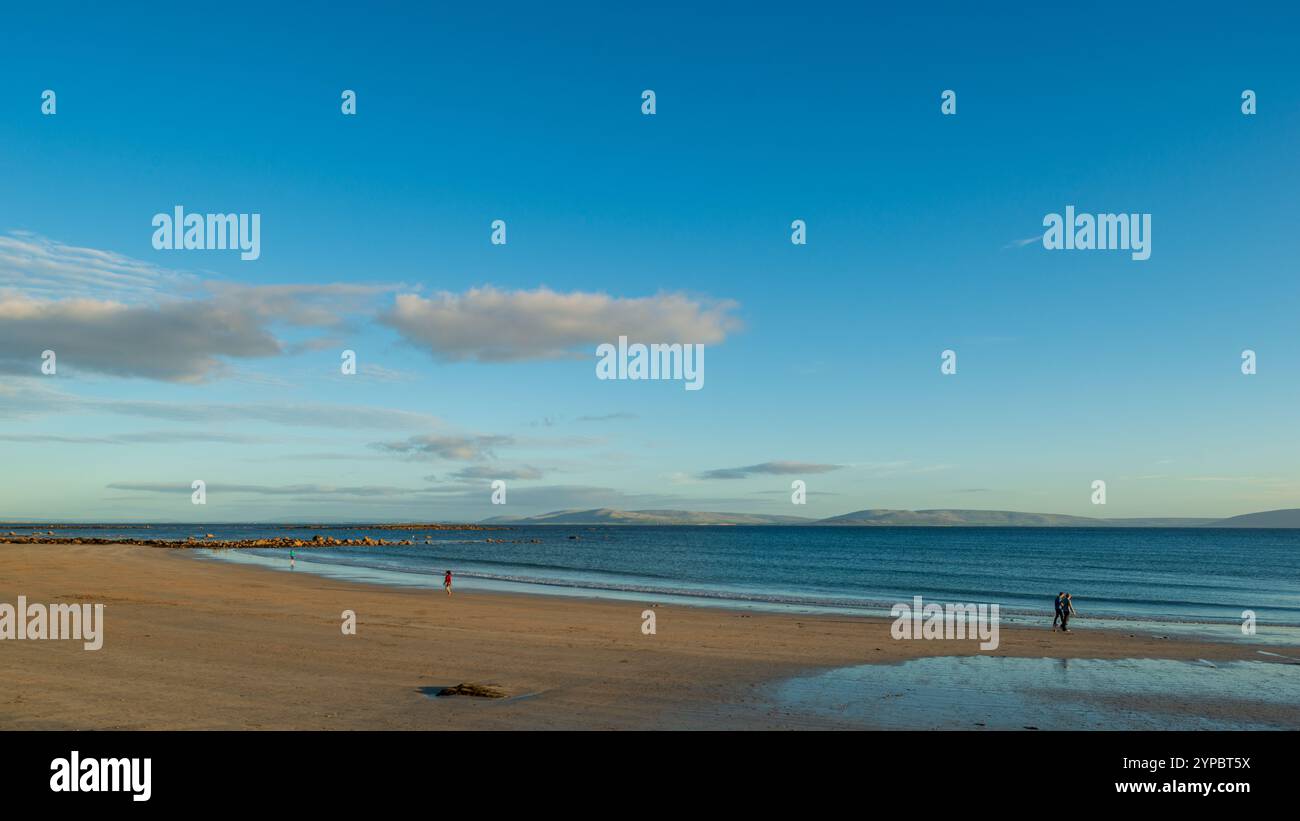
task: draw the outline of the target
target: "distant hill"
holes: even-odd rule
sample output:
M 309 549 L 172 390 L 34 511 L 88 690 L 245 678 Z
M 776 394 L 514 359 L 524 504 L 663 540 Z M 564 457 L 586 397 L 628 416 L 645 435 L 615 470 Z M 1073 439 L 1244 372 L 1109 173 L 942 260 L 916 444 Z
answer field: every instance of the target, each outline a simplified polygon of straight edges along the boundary
M 1241 515 L 1215 521 L 1207 526 L 1211 527 L 1234 528 L 1300 528 L 1300 509 L 1282 509 Z
M 626 511 L 604 508 L 585 510 L 563 510 L 527 517 L 502 516 L 485 519 L 484 524 L 631 525 L 762 525 L 811 523 L 816 520 L 794 516 L 685 511 L 681 510 L 652 510 Z
M 980 527 L 1194 527 L 1210 525 L 1217 520 L 1207 518 L 1136 518 L 1106 519 L 1060 514 L 1046 514 L 1012 511 L 947 509 L 918 510 L 868 509 L 821 520 L 816 524 L 843 526 L 937 526 Z
M 1094 518 L 1055 514 L 1045 514 L 989 510 L 962 510 L 946 509 L 913 511 L 889 509 L 868 509 L 820 520 L 819 525 L 862 526 L 975 526 L 1006 527 L 1028 526 L 1035 527 L 1087 527 L 1104 526 L 1104 521 Z

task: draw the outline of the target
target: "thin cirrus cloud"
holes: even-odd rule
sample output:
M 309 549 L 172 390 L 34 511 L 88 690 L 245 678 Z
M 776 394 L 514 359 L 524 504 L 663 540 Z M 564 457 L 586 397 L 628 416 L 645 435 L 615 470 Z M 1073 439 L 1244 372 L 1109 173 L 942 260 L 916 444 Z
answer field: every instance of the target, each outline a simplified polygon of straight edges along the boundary
M 112 252 L 69 245 L 27 231 L 11 231 L 0 235 L 0 291 L 15 289 L 35 298 L 54 300 L 74 296 L 89 299 L 129 302 L 161 297 L 193 286 L 197 279 L 194 275 L 170 270 Z
M 274 485 L 209 483 L 205 489 L 207 493 L 246 494 L 261 496 L 341 496 L 364 497 L 400 497 L 430 492 L 427 488 L 407 488 L 391 486 L 337 486 L 316 484 Z M 192 487 L 190 482 L 162 483 L 115 482 L 107 484 L 106 488 L 120 491 L 171 494 L 191 494 Z
M 841 465 L 786 461 L 772 461 L 740 467 L 709 470 L 697 475 L 703 479 L 721 479 L 726 480 L 743 479 L 753 475 L 773 475 L 818 474 L 843 469 Z
M 439 417 L 417 412 L 359 405 L 343 405 L 324 403 L 235 403 L 175 402 L 148 400 L 127 400 L 83 397 L 34 384 L 37 380 L 27 379 L 11 384 L 0 383 L 0 418 L 22 419 L 65 413 L 98 413 L 182 423 L 200 423 L 207 424 L 256 422 L 300 428 L 309 427 L 349 430 L 427 429 L 443 424 Z
M 1042 241 L 1043 235 L 1039 233 L 1039 235 L 1031 237 L 1013 240 L 1003 246 L 1004 249 L 1015 248 L 1021 248 Z
M 397 295 L 393 308 L 381 314 L 378 320 L 396 330 L 406 341 L 441 361 L 506 362 L 568 358 L 580 355 L 580 350 L 626 336 L 632 342 L 689 343 L 711 344 L 723 341 L 728 333 L 740 327 L 733 313 L 738 305 L 732 300 L 702 300 L 675 293 L 646 297 L 624 298 L 591 292 L 560 293 L 547 288 L 507 291 L 488 286 L 456 294 L 444 292 L 428 297 L 408 293 Z
M 220 443 L 225 444 L 256 444 L 276 441 L 261 437 L 215 432 L 157 431 L 147 431 L 138 433 L 116 434 L 102 437 L 57 435 L 58 434 L 0 435 L 0 441 L 23 444 L 127 445 L 148 444 Z
M 458 461 L 476 461 L 495 458 L 494 448 L 514 443 L 513 437 L 501 435 L 426 435 L 415 436 L 402 440 L 372 443 L 371 447 L 384 452 L 416 460 L 444 459 Z
M 500 468 L 489 465 L 474 465 L 457 471 L 452 474 L 453 478 L 465 481 L 484 480 L 539 480 L 545 477 L 541 469 L 527 465 L 512 469 Z

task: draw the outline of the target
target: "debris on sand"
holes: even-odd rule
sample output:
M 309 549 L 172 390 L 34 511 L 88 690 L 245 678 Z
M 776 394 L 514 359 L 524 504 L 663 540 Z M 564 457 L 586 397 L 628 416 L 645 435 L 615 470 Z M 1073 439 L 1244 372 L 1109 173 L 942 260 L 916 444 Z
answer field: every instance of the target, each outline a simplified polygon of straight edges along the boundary
M 500 690 L 490 686 L 473 683 L 461 683 L 451 687 L 442 688 L 436 695 L 440 697 L 453 696 L 467 696 L 487 698 L 504 698 L 507 694 Z

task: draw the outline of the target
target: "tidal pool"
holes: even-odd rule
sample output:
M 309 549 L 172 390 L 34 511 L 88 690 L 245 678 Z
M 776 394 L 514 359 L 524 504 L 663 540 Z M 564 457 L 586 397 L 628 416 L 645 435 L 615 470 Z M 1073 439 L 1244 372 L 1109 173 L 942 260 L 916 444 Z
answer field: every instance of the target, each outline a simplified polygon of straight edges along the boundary
M 771 686 L 767 695 L 773 707 L 817 721 L 886 729 L 1193 730 L 1300 729 L 1300 663 L 1255 661 L 1220 662 L 1135 659 L 1108 660 L 1023 658 L 975 656 L 922 658 L 895 664 L 867 664 L 784 680 Z

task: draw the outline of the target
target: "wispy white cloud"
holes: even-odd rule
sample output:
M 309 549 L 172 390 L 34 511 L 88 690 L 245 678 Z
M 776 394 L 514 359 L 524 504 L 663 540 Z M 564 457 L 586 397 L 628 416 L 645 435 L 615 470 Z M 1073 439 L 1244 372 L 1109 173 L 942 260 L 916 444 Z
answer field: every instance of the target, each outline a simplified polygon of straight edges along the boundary
M 628 420 L 633 420 L 639 418 L 639 414 L 628 412 L 614 412 L 600 415 L 587 415 L 576 417 L 575 421 L 582 422 L 598 422 Z
M 24 444 L 126 445 L 148 444 L 216 443 L 231 444 L 251 444 L 278 441 L 260 437 L 210 431 L 147 431 L 134 433 L 116 434 L 98 437 L 50 434 L 34 434 L 22 435 L 10 434 L 0 435 L 0 441 Z
M 1035 236 L 1027 238 L 1013 240 L 1004 245 L 1002 249 L 1019 248 L 1024 247 L 1041 241 L 1043 237 L 1043 233 Z
M 195 286 L 199 278 L 194 274 L 170 270 L 113 252 L 65 244 L 30 232 L 12 231 L 0 235 L 0 292 L 10 288 L 35 299 L 58 300 L 72 297 L 128 303 L 153 300 L 165 296 L 173 296 Z
M 773 461 L 740 467 L 709 470 L 698 475 L 701 479 L 743 479 L 755 474 L 782 475 L 817 474 L 843 469 L 842 465 L 784 461 Z

